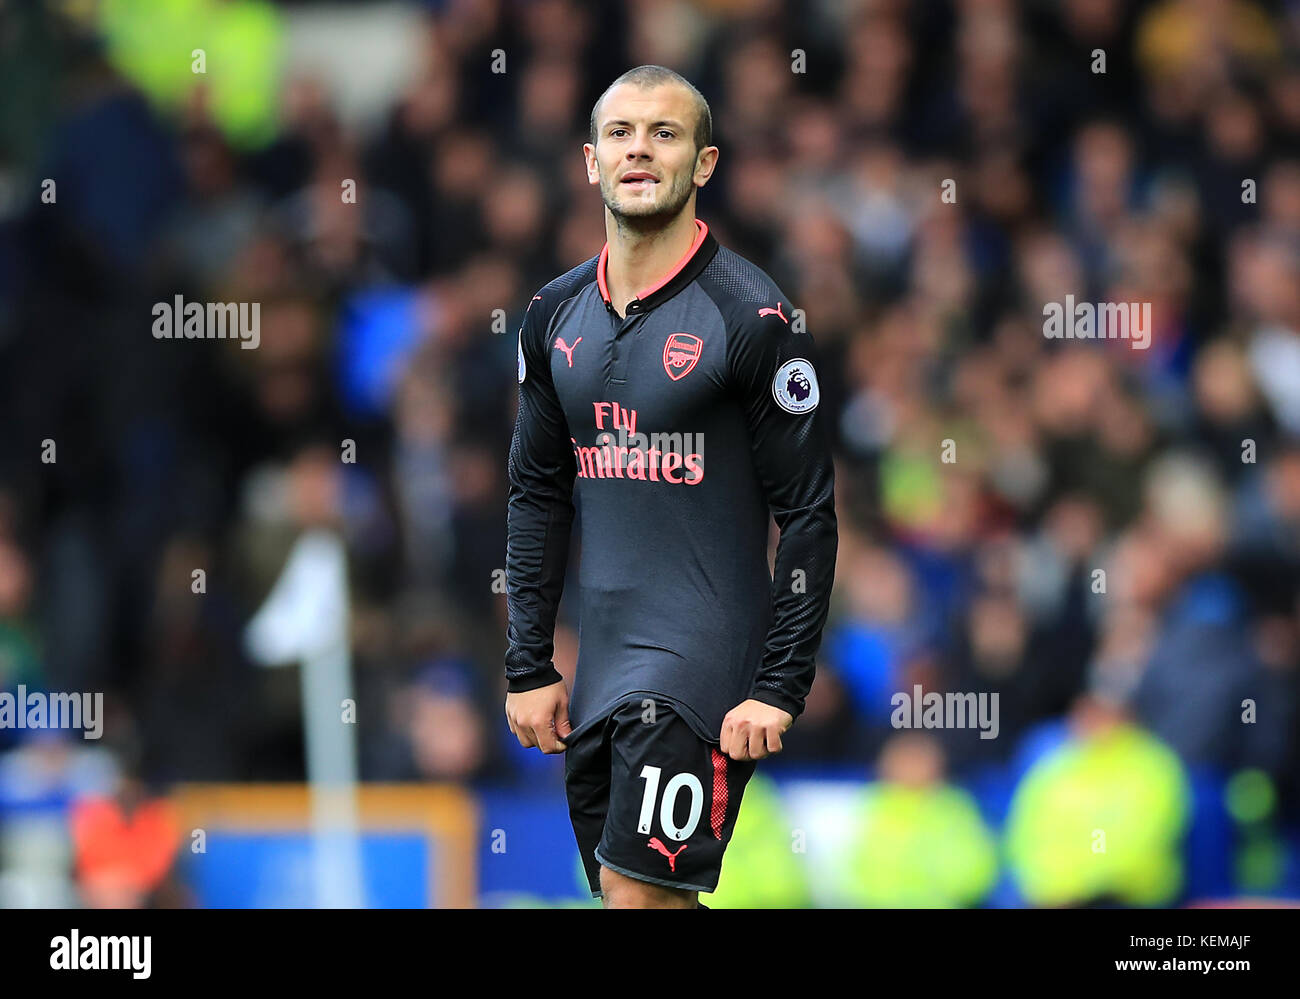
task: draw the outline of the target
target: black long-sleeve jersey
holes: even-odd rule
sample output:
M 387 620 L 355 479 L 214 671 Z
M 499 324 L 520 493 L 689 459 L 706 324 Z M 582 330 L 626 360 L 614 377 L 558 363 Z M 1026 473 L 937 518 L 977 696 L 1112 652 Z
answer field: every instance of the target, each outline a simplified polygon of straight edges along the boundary
M 604 276 L 608 249 L 546 285 L 531 301 L 518 336 L 518 416 L 508 460 L 509 494 L 507 557 L 508 645 L 505 670 L 512 693 L 560 681 L 553 663 L 553 631 L 565 575 L 577 482 L 581 513 L 579 655 L 569 712 L 575 735 L 631 694 L 653 693 L 673 701 L 702 739 L 717 742 L 725 713 L 748 697 L 800 714 L 809 689 L 830 599 L 837 548 L 833 465 L 821 413 L 813 340 L 768 274 L 718 243 L 698 219 L 696 240 L 669 275 L 628 304 L 625 319 L 612 306 Z M 772 574 L 766 556 L 771 513 L 781 533 Z

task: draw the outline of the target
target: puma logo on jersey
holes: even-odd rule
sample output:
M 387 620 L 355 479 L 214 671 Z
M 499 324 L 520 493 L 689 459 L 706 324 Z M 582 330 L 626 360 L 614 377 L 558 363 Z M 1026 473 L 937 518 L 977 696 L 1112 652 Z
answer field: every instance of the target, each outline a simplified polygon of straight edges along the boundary
M 647 845 L 668 858 L 671 872 L 675 872 L 675 857 L 687 848 L 687 844 L 683 844 L 676 852 L 670 853 L 664 844 L 656 837 L 652 837 L 649 841 Z
M 583 338 L 579 337 L 571 346 L 566 345 L 562 337 L 557 337 L 555 343 L 555 347 L 565 352 L 568 360 L 568 367 L 572 368 L 573 364 L 573 359 L 572 355 L 573 351 Z
M 784 315 L 781 310 L 781 304 L 780 301 L 775 309 L 769 307 L 758 309 L 758 316 L 763 317 L 769 315 L 775 315 L 782 319 L 788 326 L 789 320 Z

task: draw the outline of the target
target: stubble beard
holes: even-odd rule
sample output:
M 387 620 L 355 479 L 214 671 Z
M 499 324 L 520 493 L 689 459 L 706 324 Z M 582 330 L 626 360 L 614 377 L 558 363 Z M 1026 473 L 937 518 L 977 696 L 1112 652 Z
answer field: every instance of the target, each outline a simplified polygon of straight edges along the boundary
M 603 178 L 600 184 L 603 202 L 612 215 L 621 234 L 640 235 L 661 231 L 677 219 L 689 201 L 694 190 L 691 174 L 681 174 L 673 182 L 663 201 L 656 201 L 653 205 L 637 202 L 624 208 L 617 203 L 617 180 L 611 188 Z

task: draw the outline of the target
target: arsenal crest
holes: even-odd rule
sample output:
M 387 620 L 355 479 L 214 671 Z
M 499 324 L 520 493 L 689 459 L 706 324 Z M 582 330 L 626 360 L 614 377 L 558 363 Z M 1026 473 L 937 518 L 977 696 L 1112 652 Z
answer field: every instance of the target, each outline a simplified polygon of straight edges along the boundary
M 668 376 L 675 381 L 679 380 L 691 371 L 696 364 L 702 351 L 702 340 L 697 336 L 683 332 L 674 332 L 666 340 L 663 356 L 663 363 Z

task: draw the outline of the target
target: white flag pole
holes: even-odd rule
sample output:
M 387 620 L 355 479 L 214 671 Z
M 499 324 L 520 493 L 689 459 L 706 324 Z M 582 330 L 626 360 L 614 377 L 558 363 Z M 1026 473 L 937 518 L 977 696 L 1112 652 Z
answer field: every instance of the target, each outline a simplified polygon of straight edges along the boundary
M 354 727 L 341 721 L 344 702 L 351 699 L 349 612 L 346 550 L 340 538 L 328 530 L 311 530 L 300 536 L 271 592 L 246 629 L 245 642 L 250 655 L 264 666 L 279 666 L 299 661 L 305 733 L 306 763 L 312 806 L 312 837 L 316 906 L 324 908 L 361 908 L 364 904 L 356 791 L 357 769 Z

